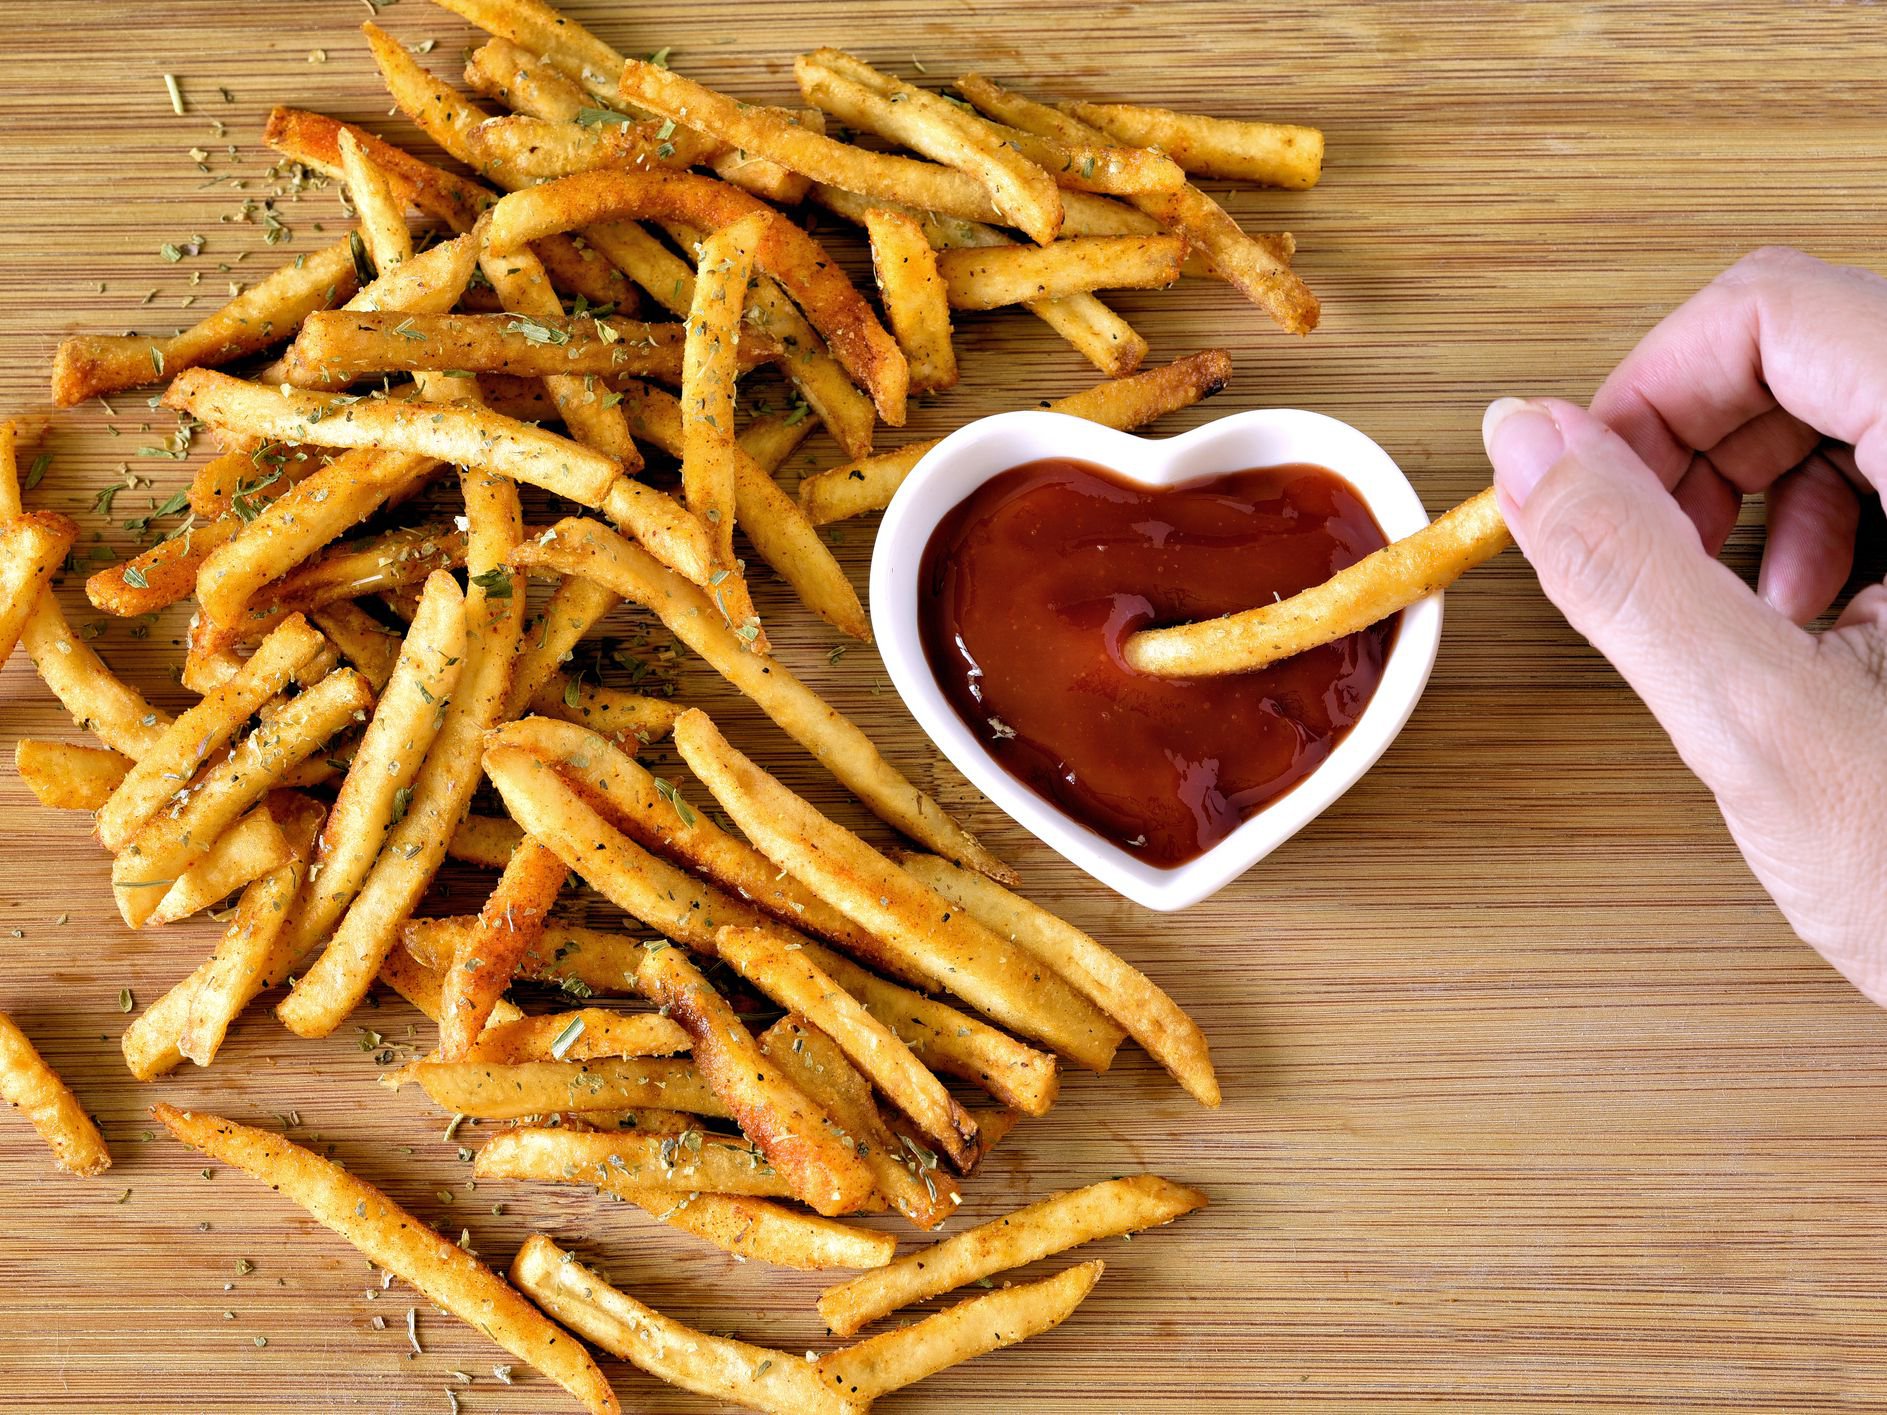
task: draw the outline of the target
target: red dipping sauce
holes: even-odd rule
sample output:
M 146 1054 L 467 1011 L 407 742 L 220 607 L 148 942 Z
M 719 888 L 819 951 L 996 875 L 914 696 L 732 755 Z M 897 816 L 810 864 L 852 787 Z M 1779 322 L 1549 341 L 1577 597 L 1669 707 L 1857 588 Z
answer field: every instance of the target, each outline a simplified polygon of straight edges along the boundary
M 1395 630 L 1395 619 L 1254 673 L 1212 679 L 1170 680 L 1134 672 L 1120 655 L 1124 639 L 1137 629 L 1223 615 L 1306 589 L 1384 545 L 1387 539 L 1359 495 L 1334 472 L 1308 464 L 1251 469 L 1168 489 L 1142 488 L 1090 463 L 1045 458 L 991 478 L 945 516 L 927 543 L 920 569 L 920 631 L 929 663 L 952 706 L 1000 764 L 1064 812 L 1151 865 L 1171 868 L 1201 855 L 1319 766 L 1360 716 L 1376 688 Z

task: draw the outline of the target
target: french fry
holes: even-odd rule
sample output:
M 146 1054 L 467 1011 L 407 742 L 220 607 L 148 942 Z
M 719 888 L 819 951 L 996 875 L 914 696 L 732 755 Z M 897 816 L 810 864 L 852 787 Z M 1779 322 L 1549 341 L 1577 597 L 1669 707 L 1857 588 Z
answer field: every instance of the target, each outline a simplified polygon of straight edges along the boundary
M 1127 637 L 1122 652 L 1135 670 L 1170 677 L 1200 677 L 1252 671 L 1359 631 L 1442 589 L 1513 542 L 1489 487 L 1416 532 L 1374 552 L 1317 585 L 1281 601 L 1207 621 L 1137 632 Z
M 688 1035 L 673 1020 L 654 1013 L 622 1013 L 599 1008 L 586 1008 L 573 1012 L 534 1015 L 488 1024 L 464 1059 L 510 1065 L 533 1061 L 584 1061 L 605 1058 L 636 1058 L 671 1055 L 689 1049 Z M 402 948 L 389 957 L 411 956 Z
M 362 1252 L 370 1262 L 403 1278 L 433 1303 L 461 1319 L 564 1388 L 595 1415 L 619 1415 L 620 1407 L 608 1384 L 581 1346 L 469 1253 L 437 1233 L 365 1181 L 281 1137 L 223 1119 L 158 1104 L 151 1113 L 180 1142 L 269 1184 Z
M 493 1005 L 508 986 L 519 959 L 542 934 L 548 911 L 568 878 L 568 869 L 556 854 L 528 837 L 508 863 L 480 914 L 477 927 L 456 952 L 447 974 L 442 1004 L 440 1052 L 444 1060 L 465 1060 L 485 1025 Z
M 206 854 L 179 875 L 146 922 L 156 927 L 175 922 L 207 909 L 291 860 L 292 852 L 283 832 L 265 805 L 249 812 L 219 836 Z
M 444 967 L 423 963 L 405 948 L 395 948 L 383 963 L 377 977 L 409 1002 L 432 1022 L 438 1022 L 442 1014 L 441 1004 L 444 986 Z M 493 1007 L 487 1030 L 526 1020 L 520 1010 L 508 998 L 501 998 Z
M 723 926 L 716 934 L 717 954 L 761 992 L 790 1013 L 796 1013 L 839 1045 L 847 1060 L 959 1166 L 966 1164 L 976 1142 L 974 1123 L 963 1108 L 888 1026 L 874 1017 L 797 948 L 782 942 L 776 933 Z
M 506 1065 L 482 1062 L 416 1061 L 389 1079 L 394 1083 L 412 1080 L 443 1110 L 478 1118 L 511 1119 L 559 1113 L 651 1107 L 681 1111 L 713 1118 L 727 1118 L 728 1110 L 692 1063 L 684 1060 L 600 1058 L 581 1062 L 530 1062 Z
M 134 764 L 130 758 L 111 750 L 21 737 L 16 742 L 14 757 L 15 769 L 40 803 L 50 808 L 95 811 L 103 805 Z
M 1207 1205 L 1206 1195 L 1151 1174 L 1138 1174 L 1056 1194 L 906 1256 L 881 1269 L 830 1287 L 819 1297 L 819 1313 L 833 1333 L 846 1337 L 899 1309 L 1083 1244 L 1164 1224 Z
M 751 418 L 737 439 L 741 449 L 763 471 L 771 475 L 777 472 L 813 428 L 815 424 L 805 416 L 805 408 L 785 413 L 761 413 Z
M 1266 122 L 1231 120 L 1152 107 L 1111 103 L 1069 102 L 1059 105 L 1064 112 L 1120 140 L 1144 148 L 1157 148 L 1189 173 L 1205 177 L 1244 181 L 1296 190 L 1313 188 L 1319 179 L 1324 152 L 1324 134 L 1315 128 Z
M 1082 392 L 1048 404 L 1047 408 L 1127 430 L 1221 392 L 1231 376 L 1230 356 L 1223 350 L 1211 349 L 1127 377 L 1106 381 Z M 805 478 L 799 488 L 800 505 L 813 525 L 822 525 L 887 506 L 896 490 L 936 440 L 916 443 Z
M 403 637 L 365 612 L 355 601 L 340 600 L 313 610 L 308 616 L 348 662 L 368 680 L 377 695 L 383 693 L 396 665 Z
M 611 95 L 623 61 L 620 55 L 591 32 L 543 0 L 436 0 L 441 6 L 488 33 L 498 36 L 520 49 L 541 58 L 594 94 Z
M 95 572 L 86 580 L 86 595 L 91 604 L 102 612 L 119 617 L 133 617 L 157 612 L 193 594 L 201 565 L 211 553 L 234 536 L 243 523 L 232 515 L 193 525 L 180 534 L 161 541 L 130 559 Z
M 448 846 L 448 856 L 462 862 L 500 870 L 522 842 L 523 834 L 517 824 L 510 819 L 468 815 L 456 829 Z
M 532 483 L 585 505 L 601 506 L 621 470 L 617 461 L 567 439 L 464 404 L 443 406 L 375 398 L 355 400 L 306 391 L 265 388 L 206 369 L 192 369 L 171 383 L 165 403 L 215 425 L 235 427 L 258 436 L 290 439 L 315 445 L 411 453 Z
M 955 1210 L 957 1199 L 947 1180 L 943 1186 L 903 1149 L 879 1112 L 869 1083 L 830 1036 L 791 1012 L 768 1028 L 759 1038 L 761 1051 L 834 1118 L 855 1144 L 872 1171 L 877 1189 L 890 1205 L 922 1230 L 933 1230 Z M 935 1170 L 936 1157 L 920 1145 L 916 1147 Z
M 849 1400 L 825 1388 L 817 1367 L 795 1355 L 699 1331 L 669 1318 L 615 1288 L 542 1234 L 533 1234 L 516 1255 L 510 1271 L 512 1281 L 553 1316 L 597 1346 L 672 1385 L 720 1402 L 773 1415 L 863 1415 L 870 1402 Z
M 915 857 L 901 861 L 907 871 L 1002 938 L 1013 940 L 1044 961 L 1075 989 L 1115 1020 L 1201 1104 L 1215 1108 L 1220 1102 L 1220 1089 L 1203 1034 L 1189 1016 L 1162 990 L 1137 969 L 1075 927 L 982 876 L 933 857 Z
M 113 854 L 123 849 L 131 837 L 173 796 L 186 789 L 200 767 L 227 744 L 242 725 L 289 684 L 290 679 L 325 644 L 321 633 L 299 616 L 292 616 L 272 630 L 238 674 L 181 715 L 138 761 L 99 812 L 94 826 L 101 845 Z
M 1285 331 L 1304 335 L 1317 325 L 1320 309 L 1317 299 L 1268 244 L 1248 237 L 1217 203 L 1188 183 L 1173 191 L 1136 194 L 1129 201 L 1203 253 L 1215 272 L 1270 315 Z M 1105 136 L 1082 121 L 1056 109 L 1009 92 L 976 75 L 965 75 L 955 82 L 956 89 L 982 112 L 1026 131 L 1065 142 L 1100 141 Z
M 842 567 L 800 509 L 740 446 L 731 455 L 734 474 L 735 518 L 758 555 L 792 587 L 803 603 L 843 633 L 870 642 L 869 619 Z M 624 407 L 638 436 L 678 454 L 683 445 L 684 420 L 680 402 L 664 391 L 631 381 L 619 385 Z
M 129 839 L 113 861 L 113 889 L 124 921 L 134 929 L 148 921 L 182 873 L 203 857 L 221 834 L 290 769 L 308 757 L 373 701 L 371 689 L 359 674 L 343 668 L 288 702 L 273 718 L 254 729 L 223 760 L 207 772 L 189 800 L 179 810 L 151 818 Z
M 991 309 L 1032 300 L 1049 299 L 1106 288 L 1159 288 L 1177 281 L 1185 252 L 1185 240 L 1174 236 L 1079 237 L 1037 248 L 1014 245 L 944 251 L 936 260 L 950 306 L 959 309 Z
M 518 1179 L 591 1184 L 614 1191 L 620 1187 L 666 1189 L 678 1199 L 690 1193 L 733 1194 L 767 1198 L 792 1196 L 781 1176 L 745 1141 L 687 1128 L 679 1136 L 633 1135 L 524 1127 L 499 1133 L 481 1147 L 474 1165 L 474 1179 Z
M 693 709 L 678 719 L 673 738 L 684 760 L 758 849 L 857 923 L 877 935 L 935 987 L 951 992 L 1010 1029 L 1045 1042 L 1060 1054 L 1092 1070 L 1105 1070 L 1124 1033 L 1107 1017 L 1039 963 L 952 907 L 857 836 L 824 816 L 729 745 L 705 714 Z
M 689 1032 L 694 1065 L 749 1138 L 784 1177 L 796 1197 L 827 1217 L 859 1211 L 874 1191 L 874 1177 L 830 1117 L 763 1057 L 751 1034 L 729 1006 L 676 946 L 651 948 L 637 972 L 638 987 Z
M 721 151 L 720 144 L 668 122 L 628 120 L 582 125 L 519 115 L 486 119 L 467 133 L 469 147 L 482 169 L 504 175 L 509 185 L 519 186 L 602 168 L 648 169 L 665 167 L 684 168 L 704 162 Z
M 537 691 L 527 705 L 532 712 L 545 714 L 589 728 L 616 741 L 646 746 L 667 735 L 682 708 L 673 702 L 607 686 L 587 683 L 558 674 Z
M 1068 1269 L 1052 1277 L 979 1295 L 919 1321 L 828 1354 L 814 1366 L 826 1386 L 850 1399 L 870 1401 L 974 1357 L 1038 1335 L 1060 1324 L 1088 1294 L 1102 1273 L 1104 1264 L 1097 1259 Z
M 80 726 L 93 732 L 105 745 L 135 759 L 149 749 L 171 722 L 169 715 L 152 707 L 142 695 L 114 675 L 93 650 L 71 630 L 51 593 L 40 593 L 20 632 L 20 639 L 44 682 Z
M 563 521 L 519 548 L 513 563 L 594 578 L 620 596 L 643 604 L 816 758 L 879 817 L 939 853 L 1013 883 L 1014 874 L 883 759 L 865 735 L 771 657 L 750 652 L 698 588 L 660 566 L 644 552 L 593 521 L 573 518 Z
M 343 240 L 285 265 L 191 328 L 169 338 L 84 335 L 63 340 L 54 356 L 52 398 L 58 406 L 72 406 L 92 396 L 159 381 L 187 369 L 227 362 L 290 337 L 306 314 L 352 295 L 358 283 L 349 240 Z
M 864 224 L 870 240 L 875 275 L 891 327 L 910 365 L 912 390 L 926 392 L 953 387 L 957 380 L 957 365 L 952 344 L 947 291 L 939 272 L 937 257 L 918 222 L 898 212 L 875 206 L 864 213 Z
M 0 662 L 10 655 L 24 628 L 80 531 L 76 523 L 58 512 L 27 512 L 0 524 Z
M 0 1099 L 21 1111 L 50 1149 L 56 1166 L 65 1172 L 88 1177 L 103 1173 L 112 1163 L 104 1138 L 75 1096 L 8 1015 L 0 1012 Z
M 519 716 L 539 690 L 554 679 L 561 664 L 570 658 L 581 639 L 622 601 L 598 583 L 578 577 L 564 578 L 546 605 L 536 634 L 528 635 L 520 646 L 512 669 L 512 678 L 503 715 L 507 720 Z
M 426 163 L 358 127 L 321 114 L 279 106 L 271 110 L 262 138 L 269 147 L 330 177 L 342 178 L 339 142 L 341 131 L 351 132 L 377 166 L 391 173 L 407 187 L 408 200 L 423 212 L 444 222 L 460 234 L 471 231 L 479 215 L 495 201 L 495 196 L 481 185 Z

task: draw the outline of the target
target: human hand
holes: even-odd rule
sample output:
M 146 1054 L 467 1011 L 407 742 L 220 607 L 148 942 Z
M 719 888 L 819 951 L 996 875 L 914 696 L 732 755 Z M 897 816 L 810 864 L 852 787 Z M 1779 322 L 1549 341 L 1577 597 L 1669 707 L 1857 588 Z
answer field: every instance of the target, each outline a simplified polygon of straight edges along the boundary
M 1548 597 L 1637 691 L 1715 798 L 1745 859 L 1796 931 L 1876 1003 L 1887 1004 L 1887 586 L 1863 588 L 1825 634 L 1800 628 L 1833 605 L 1851 570 L 1862 496 L 1887 492 L 1887 280 L 1862 270 L 1827 265 L 1795 251 L 1770 249 L 1740 261 L 1660 323 L 1601 385 L 1589 412 L 1563 400 L 1497 400 L 1482 427 L 1501 509 Z M 1714 558 L 1734 525 L 1743 496 L 1764 494 L 1768 532 L 1755 593 Z

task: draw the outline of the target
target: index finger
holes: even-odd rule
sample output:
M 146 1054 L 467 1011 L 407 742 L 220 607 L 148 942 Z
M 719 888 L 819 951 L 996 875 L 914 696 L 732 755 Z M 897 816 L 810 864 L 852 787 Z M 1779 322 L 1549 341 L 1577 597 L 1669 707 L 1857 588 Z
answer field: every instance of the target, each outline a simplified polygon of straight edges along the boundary
M 1745 257 L 1659 323 L 1609 375 L 1591 402 L 1591 412 L 1615 430 L 1672 487 L 1698 451 L 1708 451 L 1752 420 L 1780 406 L 1830 439 L 1854 446 L 1859 474 L 1875 488 L 1887 487 L 1887 280 L 1866 270 L 1831 265 L 1787 248 L 1765 248 Z

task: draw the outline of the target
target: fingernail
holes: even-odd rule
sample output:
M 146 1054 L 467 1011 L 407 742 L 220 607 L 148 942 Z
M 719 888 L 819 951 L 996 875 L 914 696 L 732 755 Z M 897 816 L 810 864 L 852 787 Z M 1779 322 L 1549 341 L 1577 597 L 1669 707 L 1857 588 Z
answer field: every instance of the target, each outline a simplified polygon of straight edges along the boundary
M 1556 422 L 1543 406 L 1530 400 L 1503 397 L 1490 404 L 1483 417 L 1483 438 L 1487 454 L 1494 467 L 1496 483 L 1516 506 L 1523 505 L 1546 471 L 1564 455 L 1565 441 Z

